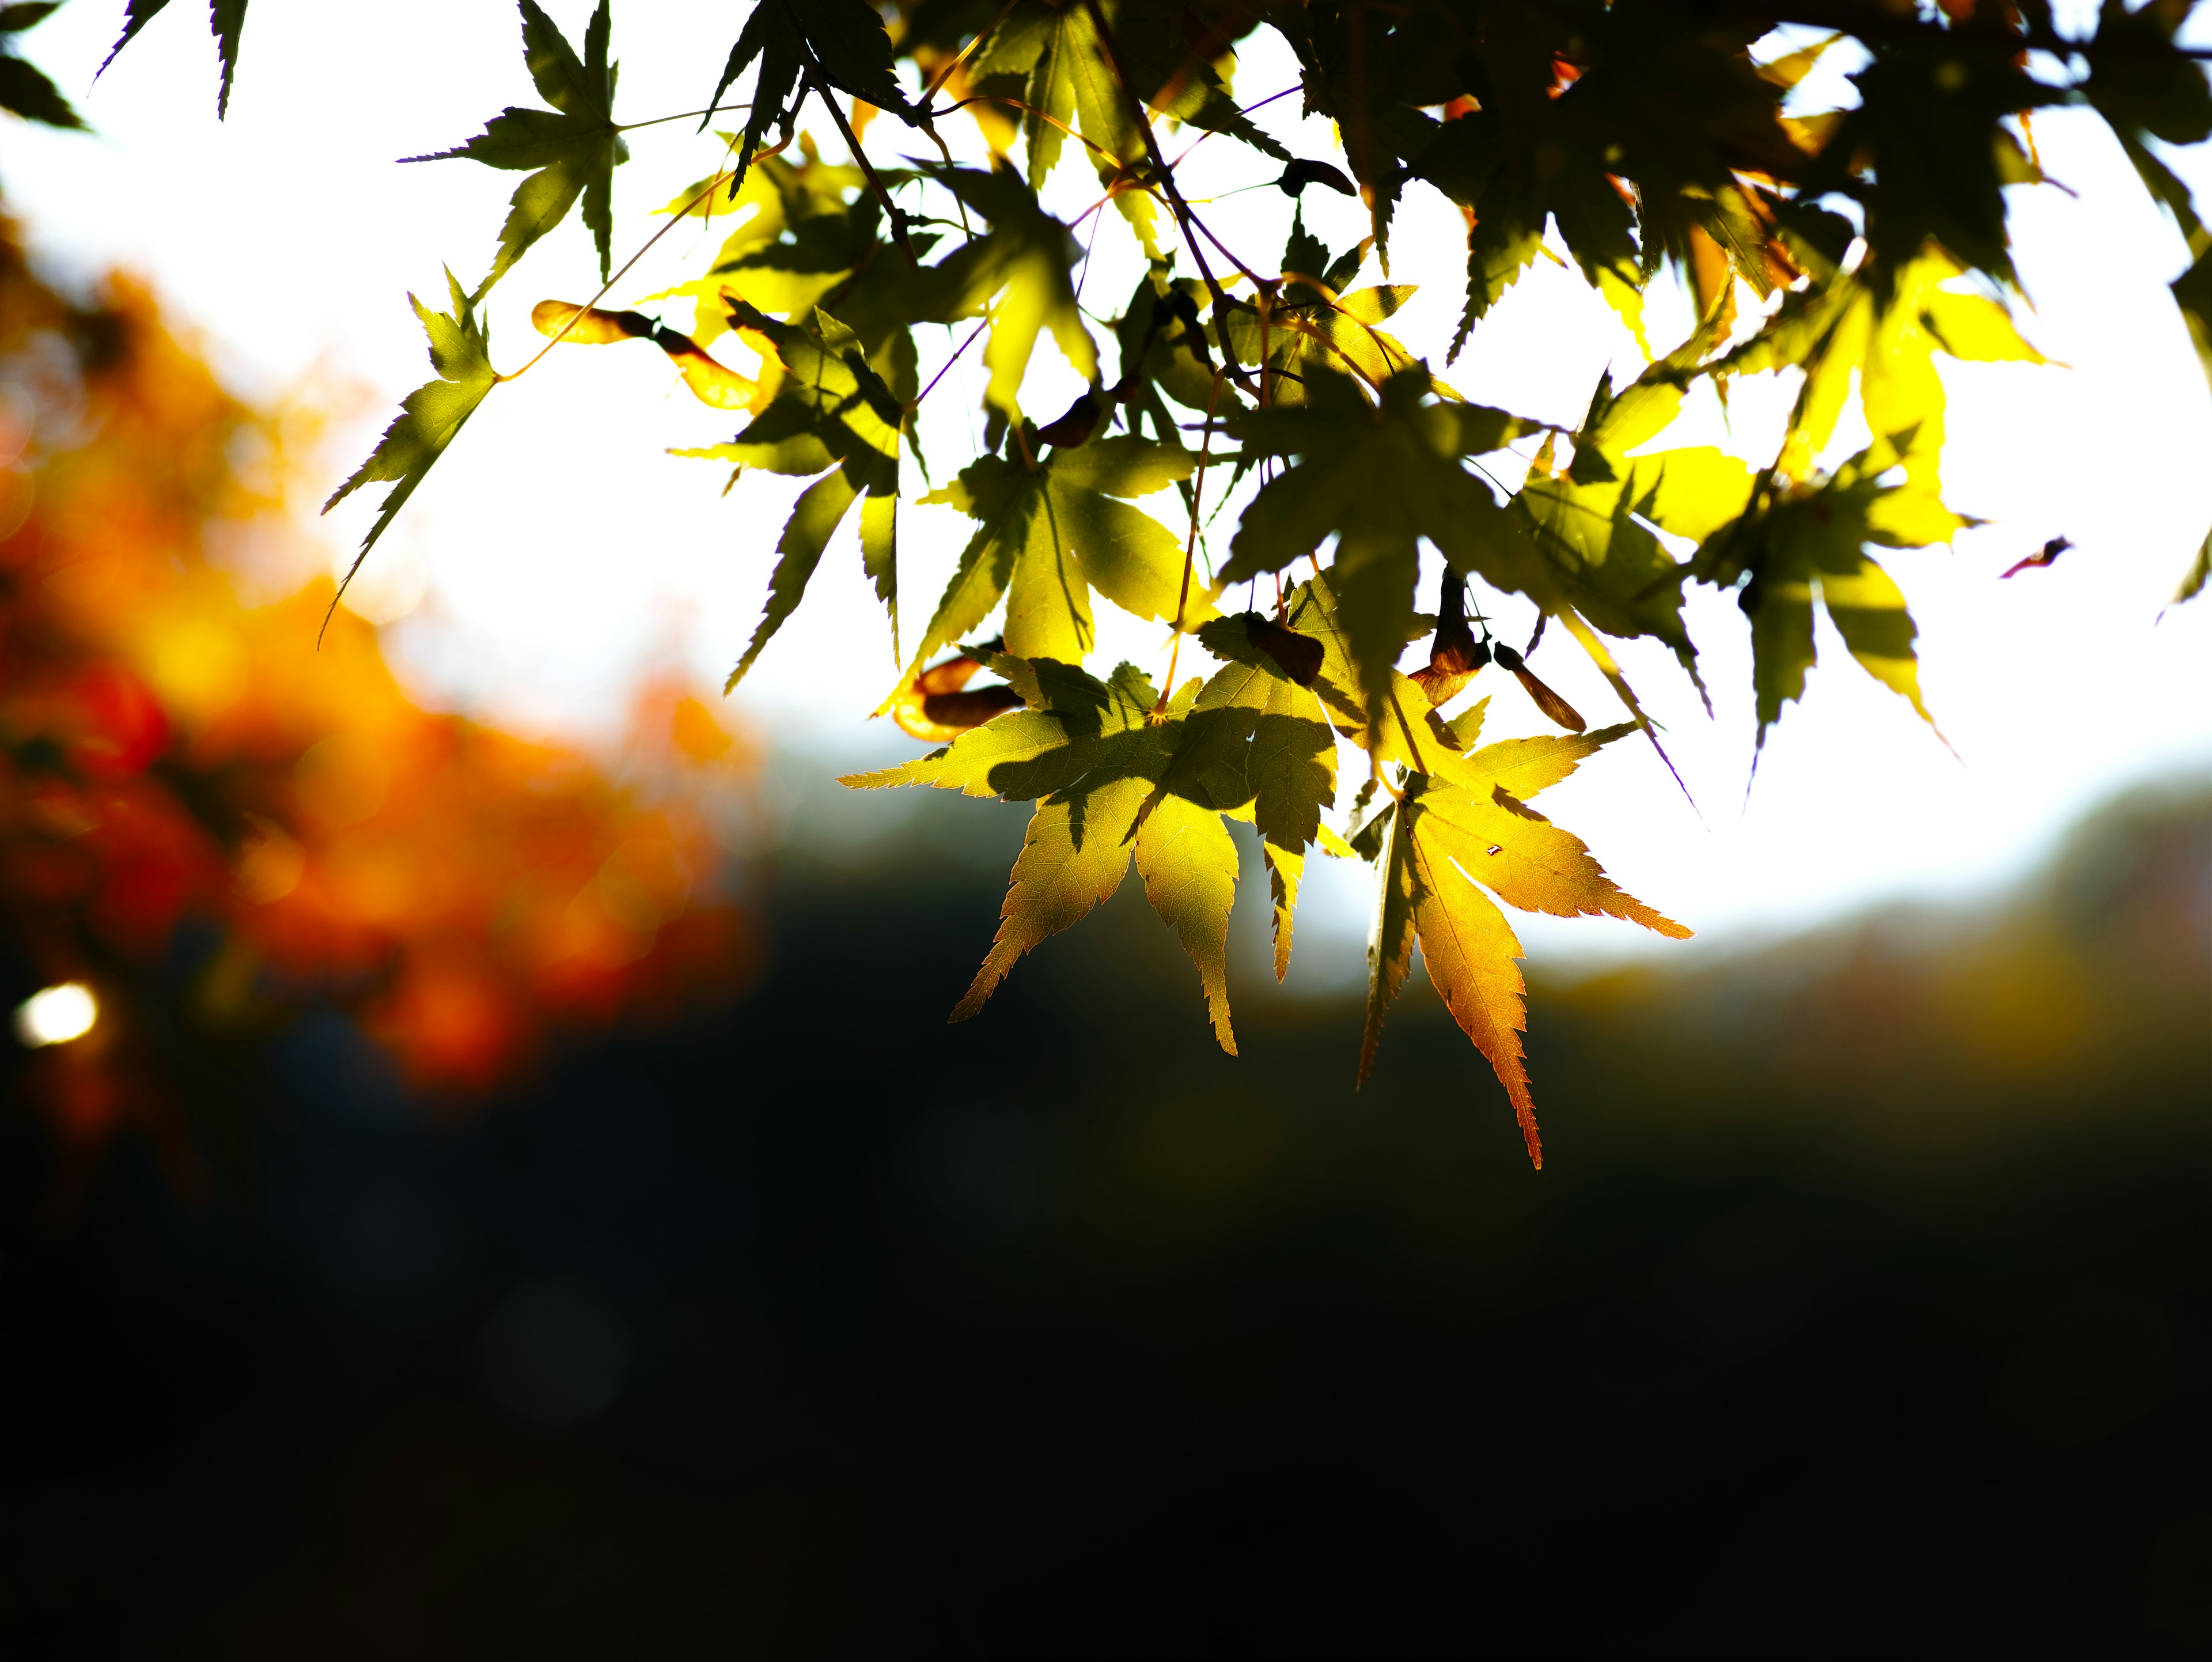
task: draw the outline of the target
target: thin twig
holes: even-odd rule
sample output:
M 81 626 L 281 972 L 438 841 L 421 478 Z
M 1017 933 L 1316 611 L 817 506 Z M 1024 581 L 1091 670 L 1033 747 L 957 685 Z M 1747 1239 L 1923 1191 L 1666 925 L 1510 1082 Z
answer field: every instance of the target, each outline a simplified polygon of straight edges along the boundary
M 997 16 L 963 48 L 937 71 L 924 89 L 918 107 L 921 123 L 926 127 L 933 122 L 937 113 L 928 107 L 936 94 L 958 69 L 1004 22 L 1022 0 L 1006 0 Z
M 820 97 L 843 138 L 854 164 L 860 168 L 885 211 L 910 267 L 918 268 L 919 263 L 908 237 L 904 216 L 862 149 L 859 140 L 842 109 L 837 105 L 830 80 L 788 0 L 781 0 L 782 7 L 808 69 L 807 85 Z M 802 88 L 799 102 L 803 102 L 806 88 Z
M 1035 116 L 1066 135 L 1087 146 L 1100 157 L 1113 165 L 1118 172 L 1127 173 L 1127 165 L 1103 146 L 1058 118 L 1023 100 L 999 94 L 975 94 L 947 107 L 944 113 L 952 113 L 975 104 L 988 103 L 1017 109 Z
M 1162 717 L 1174 688 L 1195 555 L 1204 477 L 1209 457 L 1212 425 L 1225 370 L 1215 370 L 1207 414 L 1207 429 L 1204 436 L 1193 488 L 1190 521 L 1169 669 L 1151 716 L 1157 723 Z
M 908 407 L 911 410 L 917 408 L 955 364 L 968 348 L 988 327 L 988 320 L 980 322 L 934 375 L 930 382 Z
M 1231 302 L 1191 231 L 1195 220 L 1159 144 L 1145 103 L 1130 82 L 1097 0 L 1084 0 L 1103 57 L 1133 114 L 1171 210 L 1183 230 L 1185 241 L 1214 302 L 1216 333 L 1226 368 L 1238 365 L 1228 336 L 1227 313 Z
M 616 124 L 616 131 L 625 132 L 691 118 L 709 118 L 714 113 L 751 109 L 751 100 L 729 105 L 716 105 L 702 110 L 686 112 L 638 122 Z
M 726 170 L 714 176 L 701 192 L 647 240 L 638 251 L 604 283 L 590 301 L 579 307 L 556 333 L 518 369 L 506 374 L 495 374 L 495 381 L 503 382 L 519 379 L 567 338 L 583 315 L 597 306 L 659 240 L 688 216 L 691 210 L 733 175 Z M 776 146 L 755 153 L 755 161 L 775 155 L 786 146 L 781 141 Z

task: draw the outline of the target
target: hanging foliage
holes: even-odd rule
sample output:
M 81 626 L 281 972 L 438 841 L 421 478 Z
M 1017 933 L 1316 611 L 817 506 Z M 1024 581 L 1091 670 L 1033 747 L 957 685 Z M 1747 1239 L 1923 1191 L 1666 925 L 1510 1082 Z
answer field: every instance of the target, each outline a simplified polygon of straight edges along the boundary
M 594 246 L 599 295 L 538 307 L 539 328 L 568 344 L 657 340 L 708 406 L 747 411 L 741 431 L 687 454 L 813 480 L 775 539 L 768 605 L 731 682 L 774 645 L 848 521 L 898 652 L 901 501 L 945 503 L 976 521 L 952 579 L 908 645 L 882 711 L 946 747 L 854 785 L 926 784 L 1036 804 L 993 947 L 956 1017 L 974 1015 L 1019 956 L 1111 895 L 1131 863 L 1195 963 L 1215 1033 L 1234 1049 L 1222 944 L 1238 866 L 1225 821 L 1251 821 L 1266 850 L 1283 972 L 1304 861 L 1313 850 L 1370 861 L 1377 883 L 1363 1075 L 1413 953 L 1502 1081 L 1536 1154 L 1516 938 L 1493 903 L 1681 929 L 1611 886 L 1581 843 L 1528 805 L 1541 788 L 1630 734 L 1661 742 L 1607 641 L 1653 639 L 1698 676 L 1684 596 L 1696 584 L 1731 592 L 1749 627 L 1759 738 L 1803 691 L 1824 612 L 1856 661 L 1923 715 L 1914 623 L 1882 551 L 1942 543 L 1967 521 L 1943 502 L 1943 360 L 2036 360 L 2016 330 L 2005 191 L 2039 183 L 2033 113 L 2069 104 L 2100 115 L 2192 252 L 2172 296 L 2212 367 L 2212 237 L 2160 149 L 2212 137 L 2212 101 L 2180 0 L 2060 17 L 2046 0 L 1824 0 L 1717 8 L 1686 0 L 1328 0 L 1251 5 L 1206 0 L 762 0 L 698 65 L 701 90 L 744 119 L 667 221 L 740 216 L 703 273 L 670 295 L 694 307 L 689 332 L 599 304 L 630 269 L 612 265 L 612 177 L 637 120 L 616 104 L 615 18 L 600 0 L 578 48 L 522 0 L 523 55 L 550 109 L 508 109 L 451 155 L 524 171 L 486 277 L 422 314 L 436 371 L 347 487 L 391 483 L 371 544 L 480 404 L 521 371 L 497 371 L 478 311 L 488 291 L 578 204 Z M 1492 324 L 1499 300 L 1547 254 L 1578 271 L 1647 340 L 1646 296 L 1663 272 L 1696 306 L 1688 338 L 1623 385 L 1603 380 L 1572 429 L 1470 403 L 1388 331 L 1419 279 L 1462 291 L 1453 357 Z M 1357 196 L 1367 234 L 1333 253 L 1297 214 L 1279 262 L 1233 255 L 1178 174 L 1198 139 L 1243 155 L 1251 188 Z M 1796 374 L 1801 390 L 1773 454 L 1749 462 L 1668 436 L 1692 392 L 1765 370 Z M 1334 153 L 1299 156 L 1261 127 L 1236 78 L 1239 42 L 1272 30 L 1297 64 L 1303 112 L 1333 123 Z M 1510 596 L 1603 672 L 1626 720 L 1594 731 L 1518 648 L 1489 633 Z M 916 412 L 979 339 L 981 449 L 933 488 L 918 450 Z M 1508 675 L 1566 736 L 1477 744 L 1481 706 L 1448 718 L 1443 707 Z M 1103 605 L 1165 624 L 1160 666 L 1091 667 Z M 1464 234 L 1464 269 L 1413 272 L 1391 251 L 1411 216 L 1443 215 Z M 1094 262 L 1135 252 L 1148 270 L 1118 318 L 1099 320 L 1081 300 Z M 1046 343 L 1090 389 L 1059 416 L 1024 404 Z M 227 96 L 245 6 L 215 8 Z M 1829 108 L 1800 95 L 1827 54 L 1848 70 Z M 1075 173 L 1096 200 L 1070 213 L 1052 181 Z M 1849 417 L 1869 442 L 1839 462 L 1830 442 Z M 1480 460 L 1522 441 L 1516 486 Z M 1177 683 L 1185 638 L 1217 668 Z M 720 343 L 757 353 L 757 375 L 720 363 Z M 131 4 L 125 41 L 159 5 Z

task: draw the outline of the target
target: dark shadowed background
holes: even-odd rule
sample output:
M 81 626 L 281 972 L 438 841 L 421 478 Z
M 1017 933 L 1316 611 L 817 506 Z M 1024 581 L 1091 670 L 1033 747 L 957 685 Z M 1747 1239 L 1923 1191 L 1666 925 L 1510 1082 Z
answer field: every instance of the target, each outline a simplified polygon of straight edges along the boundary
M 775 943 L 762 986 L 735 1009 L 673 1031 L 580 1040 L 526 1087 L 471 1113 L 407 1095 L 386 1057 L 337 1015 L 311 1016 L 198 1087 L 202 1161 L 187 1183 L 125 1139 L 88 1176 L 64 1170 L 33 1120 L 0 1115 L 6 1234 L 0 1246 L 0 1648 L 20 1656 L 1006 1658 L 1599 1654 L 1664 1647 L 1804 1657 L 2159 1656 L 2212 1645 L 2212 802 L 2200 788 L 2130 798 L 2086 826 L 2042 876 L 1980 913 L 1896 912 L 1761 951 L 1534 989 L 1531 1043 L 1549 1164 L 1532 1172 L 1499 1089 L 1427 991 L 1404 1000 L 1369 1088 L 1353 1093 L 1357 1002 L 1244 995 L 1241 1061 L 1214 1051 L 1186 966 L 1133 892 L 1025 964 L 978 1022 L 942 1025 L 982 947 L 1020 813 L 933 799 L 895 839 L 775 855 L 752 874 Z M 920 827 L 993 811 L 1006 825 L 989 860 L 959 863 Z

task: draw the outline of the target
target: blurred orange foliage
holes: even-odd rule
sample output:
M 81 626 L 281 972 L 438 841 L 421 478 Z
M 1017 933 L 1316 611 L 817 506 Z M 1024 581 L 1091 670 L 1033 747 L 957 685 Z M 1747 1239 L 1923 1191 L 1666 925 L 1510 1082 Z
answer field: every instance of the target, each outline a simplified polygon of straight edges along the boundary
M 682 1009 L 742 991 L 760 953 L 757 920 L 721 890 L 726 856 L 714 832 L 742 808 L 757 753 L 684 686 L 652 685 L 639 695 L 618 778 L 580 752 L 422 709 L 400 690 L 368 624 L 342 611 L 316 647 L 332 584 L 322 575 L 273 604 L 249 604 L 216 551 L 283 521 L 284 424 L 234 399 L 139 287 L 116 278 L 89 305 L 70 302 L 32 273 L 12 228 L 0 224 L 0 928 L 37 977 L 90 983 L 103 1010 L 96 1032 L 40 1062 L 57 1123 L 80 1141 L 96 1141 L 123 1116 L 160 1115 L 178 1030 L 209 1044 L 260 1032 L 317 999 L 349 1008 L 419 1083 L 477 1093 L 514 1075 L 556 1026 Z M 216 943 L 196 949 L 179 969 L 179 927 L 191 922 Z

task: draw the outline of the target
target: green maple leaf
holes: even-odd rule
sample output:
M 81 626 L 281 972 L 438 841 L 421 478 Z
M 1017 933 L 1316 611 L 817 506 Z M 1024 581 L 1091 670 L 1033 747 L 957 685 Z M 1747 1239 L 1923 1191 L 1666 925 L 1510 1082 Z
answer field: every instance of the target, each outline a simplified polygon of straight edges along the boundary
M 1258 831 L 1271 882 L 1275 972 L 1279 982 L 1285 975 L 1292 944 L 1294 916 L 1308 849 L 1320 836 L 1322 811 L 1334 803 L 1337 745 L 1327 712 L 1316 691 L 1291 679 L 1251 635 L 1257 613 L 1213 620 L 1198 631 L 1204 646 L 1224 664 L 1201 691 L 1188 719 L 1188 733 L 1180 746 L 1169 786 L 1180 786 L 1188 799 L 1209 801 L 1231 817 L 1249 820 Z
M 706 218 L 734 213 L 744 216 L 720 247 L 704 276 L 649 296 L 653 299 L 691 298 L 696 301 L 692 338 L 704 346 L 726 330 L 728 302 L 739 299 L 763 312 L 784 317 L 806 314 L 848 278 L 878 246 L 881 210 L 859 168 L 822 162 L 805 139 L 803 160 L 797 165 L 774 155 L 756 165 L 733 197 L 717 191 L 702 200 L 708 180 L 696 181 L 663 210 Z
M 1443 776 L 1410 773 L 1364 837 L 1375 849 L 1380 889 L 1369 947 L 1370 983 L 1358 1077 L 1370 1072 L 1386 1012 L 1402 985 L 1418 941 L 1431 983 L 1505 1087 L 1533 1162 L 1541 1166 L 1540 1142 L 1521 1035 L 1526 1026 L 1526 985 L 1516 961 L 1524 953 L 1492 897 L 1518 909 L 1565 916 L 1603 914 L 1633 922 L 1674 939 L 1691 933 L 1622 891 L 1607 878 L 1584 843 L 1527 806 L 1527 800 L 1571 774 L 1582 759 L 1635 728 L 1626 724 L 1590 734 L 1502 741 L 1453 758 Z M 1470 743 L 1479 732 L 1480 716 L 1457 723 L 1457 737 Z
M 13 54 L 10 37 L 29 29 L 56 10 L 60 0 L 41 0 L 37 3 L 20 3 L 0 6 L 0 109 L 30 121 L 64 129 L 82 129 L 84 124 L 52 82 L 34 66 Z
M 1181 295 L 1195 314 L 1205 303 L 1202 288 L 1194 279 L 1170 280 L 1167 262 L 1152 261 L 1148 273 L 1139 280 L 1122 317 L 1114 326 L 1122 374 L 1122 394 L 1133 411 L 1150 415 L 1161 441 L 1180 446 L 1183 441 L 1174 414 L 1166 408 L 1162 396 L 1201 413 L 1212 406 L 1217 416 L 1239 408 L 1243 402 L 1232 381 L 1224 379 L 1217 398 L 1212 371 L 1212 345 L 1202 324 L 1177 316 L 1169 305 L 1170 295 Z
M 531 246 L 559 224 L 581 198 L 583 221 L 594 237 L 603 283 L 611 271 L 611 171 L 629 155 L 612 114 L 617 67 L 610 62 L 611 24 L 608 0 L 600 0 L 587 28 L 581 59 L 534 0 L 520 0 L 526 65 L 550 110 L 509 107 L 489 121 L 483 132 L 457 149 L 405 159 L 408 162 L 465 157 L 501 170 L 529 172 L 514 194 L 493 266 L 472 297 L 478 301 Z
M 1013 656 L 1079 662 L 1093 646 L 1092 588 L 1135 616 L 1173 623 L 1182 597 L 1184 542 L 1148 513 L 1116 498 L 1146 496 L 1188 475 L 1195 459 L 1188 453 L 1132 436 L 1116 436 L 1051 451 L 1033 470 L 1018 461 L 986 455 L 923 502 L 949 503 L 979 521 L 913 658 L 915 671 L 942 647 L 971 632 L 1005 597 L 1006 649 Z M 1187 628 L 1212 618 L 1215 610 L 1194 586 L 1182 618 Z
M 388 428 L 368 459 L 324 504 L 325 514 L 355 490 L 374 482 L 394 484 L 338 589 L 340 597 L 379 539 L 500 378 L 489 362 L 487 328 L 474 314 L 472 301 L 449 270 L 447 275 L 453 312 L 435 313 L 411 295 L 408 297 L 428 337 L 430 361 L 439 378 L 423 385 L 403 399 L 403 413 Z
M 822 475 L 799 499 L 778 542 L 778 560 L 762 622 L 725 686 L 732 691 L 799 604 L 834 532 L 856 500 L 866 494 L 860 515 L 863 564 L 891 617 L 895 642 L 897 621 L 896 520 L 898 488 L 898 444 L 906 411 L 868 362 L 861 341 L 839 320 L 817 308 L 813 333 L 781 323 L 738 301 L 732 314 L 739 323 L 772 342 L 783 370 L 773 399 L 744 432 L 727 444 L 674 453 L 795 476 Z
M 1299 285 L 1285 291 L 1286 301 L 1273 307 L 1265 326 L 1255 313 L 1241 310 L 1228 314 L 1227 327 L 1231 346 L 1242 362 L 1265 362 L 1276 379 L 1271 389 L 1271 404 L 1288 408 L 1307 402 L 1305 382 L 1314 376 L 1351 373 L 1376 388 L 1419 362 L 1401 343 L 1376 326 L 1399 311 L 1418 292 L 1414 285 L 1379 285 L 1344 294 L 1332 302 Z M 1448 387 L 1437 389 L 1454 397 Z
M 1195 59 L 1182 46 L 1180 6 L 1172 15 L 1135 4 L 1110 3 L 1103 7 L 1130 88 L 1118 82 L 1086 6 L 1018 5 L 981 43 L 971 63 L 970 75 L 980 92 L 1018 99 L 1030 185 L 1040 189 L 1065 152 L 1067 130 L 1079 131 L 1102 186 L 1139 174 L 1150 159 L 1130 99 L 1132 91 L 1161 117 L 1232 137 L 1287 163 L 1290 155 L 1243 115 L 1211 64 Z M 1148 191 L 1122 190 L 1113 198 L 1151 256 L 1158 257 L 1157 203 Z
M 1934 725 L 1920 693 L 1914 642 L 1917 631 L 1895 582 L 1865 551 L 1869 544 L 1909 548 L 1946 540 L 1965 523 L 1923 487 L 1883 482 L 1898 460 L 1894 450 L 1882 443 L 1862 453 L 1817 484 L 1781 490 L 1716 533 L 1697 557 L 1700 576 L 1711 582 L 1745 581 L 1738 600 L 1752 626 L 1759 746 L 1785 704 L 1802 697 L 1807 673 L 1816 661 L 1813 613 L 1816 600 L 1825 609 L 1856 661 Z
M 1565 473 L 1534 469 L 1510 508 L 1553 569 L 1550 593 L 1532 594 L 1552 612 L 1570 606 L 1599 629 L 1619 637 L 1653 636 L 1668 643 L 1694 677 L 1694 650 L 1680 618 L 1680 578 L 1689 571 L 1667 551 L 1650 527 L 1700 541 L 1742 512 L 1753 490 L 1753 471 L 1741 460 L 1706 446 L 1632 455 L 1674 420 L 1684 399 L 1681 387 L 1663 362 L 1616 395 L 1601 372 L 1585 420 L 1574 436 L 1574 462 Z
M 1906 473 L 1915 484 L 1933 490 L 1940 485 L 1940 454 L 1946 434 L 1947 397 L 1934 358 L 1939 353 L 1965 361 L 2042 362 L 2042 356 L 2018 334 L 2005 307 L 1984 295 L 1960 289 L 1965 271 L 1958 262 L 1934 248 L 1891 270 L 1885 287 L 1860 273 L 1843 274 L 1787 297 L 1775 316 L 1760 332 L 1708 366 L 1715 373 L 1738 375 L 1797 367 L 1806 376 L 1776 470 L 1791 477 L 1805 477 L 1832 437 L 1855 389 L 1871 432 L 1897 445 Z
M 759 0 L 739 32 L 714 91 L 708 118 L 729 87 L 757 60 L 759 67 L 732 189 L 733 197 L 744 182 L 756 152 L 771 125 L 793 119 L 793 96 L 802 72 L 811 66 L 821 82 L 907 119 L 913 115 L 896 79 L 892 47 L 881 15 L 864 0 Z
M 1249 454 L 1292 454 L 1301 460 L 1261 489 L 1246 508 L 1217 587 L 1224 587 L 1310 554 L 1332 531 L 1340 533 L 1332 579 L 1339 621 L 1344 629 L 1363 697 L 1379 697 L 1391 667 L 1413 633 L 1419 539 L 1427 537 L 1462 570 L 1477 570 L 1498 587 L 1544 594 L 1553 583 L 1540 555 L 1483 484 L 1462 466 L 1462 456 L 1494 449 L 1528 424 L 1498 411 L 1464 404 L 1424 402 L 1431 383 L 1418 365 L 1388 380 L 1379 405 L 1370 406 L 1346 378 L 1311 362 L 1303 406 L 1242 412 L 1230 423 Z
M 218 119 L 225 117 L 233 84 L 248 0 L 210 0 L 210 27 L 218 46 L 221 70 L 218 99 Z M 95 74 L 95 79 L 167 4 L 169 0 L 129 0 L 123 32 Z M 7 9 L 11 13 L 52 10 L 52 6 L 19 5 Z
M 2030 78 L 2014 45 L 2002 39 L 1930 27 L 1867 38 L 1874 60 L 1851 76 L 1860 102 L 1843 114 L 1820 156 L 1804 173 L 1802 194 L 1808 200 L 1829 190 L 1854 197 L 1865 206 L 1869 279 L 1882 289 L 1933 240 L 1966 264 L 2008 283 L 2012 278 L 2002 187 L 2040 179 L 2003 120 L 2060 100 L 2063 94 Z
M 1018 393 L 1038 335 L 1048 329 L 1073 370 L 1086 381 L 1097 380 L 1097 347 L 1084 326 L 1068 272 L 1081 253 L 1066 226 L 1042 210 L 1034 194 L 1012 175 L 938 167 L 930 175 L 991 224 L 988 234 L 969 241 L 940 262 L 915 274 L 915 318 L 943 322 L 989 314 L 989 336 L 982 355 L 990 376 L 985 399 L 1011 417 L 1019 417 Z
M 951 1019 L 961 1021 L 975 1015 L 1015 963 L 1036 945 L 1076 922 L 1116 892 L 1133 858 L 1153 908 L 1173 928 L 1200 973 L 1216 1037 L 1225 1050 L 1236 1054 L 1225 983 L 1226 929 L 1237 872 L 1237 855 L 1212 794 L 1163 787 L 1170 779 L 1200 687 L 1194 678 L 1154 717 L 1158 697 L 1146 677 L 1126 663 L 1105 683 L 1049 660 L 1030 665 L 1030 685 L 1043 707 L 1012 711 L 963 735 L 946 749 L 897 769 L 843 779 L 859 789 L 918 783 L 1036 803 L 1001 911 L 1001 923 L 989 953 Z

